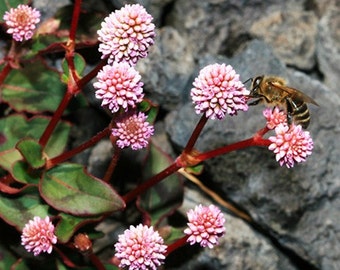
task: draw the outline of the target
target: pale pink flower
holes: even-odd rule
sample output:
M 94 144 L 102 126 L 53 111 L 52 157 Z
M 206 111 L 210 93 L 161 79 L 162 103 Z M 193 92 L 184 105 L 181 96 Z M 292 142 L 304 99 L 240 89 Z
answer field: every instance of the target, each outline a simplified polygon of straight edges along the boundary
M 154 44 L 155 31 L 155 25 L 152 23 L 153 17 L 146 12 L 145 8 L 138 4 L 130 5 L 127 4 L 122 8 L 113 12 L 102 22 L 100 31 L 98 29 L 98 40 L 100 41 L 99 50 L 102 54 L 102 58 L 109 57 L 108 62 L 109 64 L 113 62 L 127 62 L 131 65 L 135 65 L 140 58 L 144 58 L 147 56 L 149 47 Z
M 136 104 L 141 102 L 144 96 L 143 91 L 143 82 L 141 82 L 141 77 L 138 71 L 137 71 L 126 62 L 122 63 L 116 63 L 116 62 L 112 65 L 108 65 L 104 66 L 102 70 L 98 73 L 97 78 L 98 82 L 94 83 L 94 87 L 97 89 L 95 93 L 96 98 L 102 99 L 102 106 L 107 106 L 113 113 L 117 112 L 121 108 L 126 111 L 130 108 L 136 107 Z
M 273 129 L 281 123 L 288 125 L 287 124 L 287 114 L 283 111 L 281 110 L 277 107 L 273 108 L 266 108 L 263 112 L 263 114 L 267 121 L 267 125 L 266 123 L 268 129 Z
M 116 127 L 112 129 L 112 135 L 117 137 L 116 143 L 118 147 L 123 148 L 131 146 L 132 150 L 137 150 L 147 147 L 149 138 L 153 135 L 154 131 L 154 127 L 150 123 L 146 121 L 147 117 L 144 113 L 140 112 L 137 114 L 128 114 L 123 116 L 120 120 L 116 122 Z
M 281 123 L 275 129 L 276 136 L 269 137 L 269 140 L 272 142 L 269 147 L 269 150 L 272 150 L 276 155 L 276 159 L 281 166 L 285 165 L 289 168 L 293 167 L 295 163 L 299 163 L 305 161 L 307 157 L 312 154 L 313 145 L 313 141 L 311 137 L 309 132 L 302 129 L 301 125 L 297 125 L 293 124 L 289 126 Z
M 34 8 L 27 5 L 20 4 L 17 8 L 11 8 L 10 11 L 6 11 L 3 18 L 7 27 L 7 33 L 12 35 L 14 40 L 19 41 L 28 40 L 32 38 L 35 29 L 40 20 L 40 12 Z
M 44 219 L 36 216 L 27 223 L 23 229 L 21 237 L 21 243 L 25 248 L 29 252 L 33 252 L 35 256 L 39 255 L 42 252 L 46 252 L 50 254 L 53 248 L 53 244 L 57 244 L 57 238 L 54 233 L 54 226 L 50 220 L 48 216 Z
M 126 267 L 130 270 L 145 270 L 150 269 L 154 270 L 164 262 L 167 246 L 163 244 L 164 241 L 157 231 L 154 231 L 153 227 L 149 227 L 145 225 L 140 224 L 136 227 L 131 225 L 129 229 L 125 230 L 124 234 L 120 235 L 118 241 L 115 245 L 116 252 L 116 256 L 120 261 L 119 267 Z
M 209 119 L 223 119 L 226 114 L 233 115 L 237 114 L 238 110 L 248 111 L 247 98 L 250 92 L 246 89 L 233 68 L 229 65 L 221 64 L 213 64 L 205 67 L 200 71 L 199 75 L 195 80 L 193 84 L 194 88 L 191 89 L 191 95 L 195 108 L 197 114 L 204 113 Z
M 203 247 L 213 248 L 213 246 L 218 244 L 218 239 L 224 235 L 225 231 L 224 225 L 225 221 L 223 214 L 219 209 L 219 208 L 213 205 L 207 206 L 197 205 L 194 210 L 189 210 L 187 214 L 189 223 L 187 223 L 188 227 L 184 231 L 185 234 L 189 236 L 187 240 L 191 245 L 198 243 Z

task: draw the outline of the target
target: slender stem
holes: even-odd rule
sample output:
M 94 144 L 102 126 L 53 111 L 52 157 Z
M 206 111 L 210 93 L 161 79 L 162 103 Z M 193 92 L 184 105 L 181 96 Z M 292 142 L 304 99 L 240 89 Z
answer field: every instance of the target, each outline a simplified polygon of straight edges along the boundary
M 122 197 L 126 204 L 130 202 L 138 196 L 149 188 L 153 186 L 173 173 L 177 171 L 180 167 L 181 166 L 178 166 L 176 162 L 171 165 L 159 173 L 155 175 L 145 182 L 144 182 L 134 189 Z
M 173 243 L 171 244 L 167 247 L 166 256 L 173 252 L 175 250 L 185 245 L 188 242 L 186 242 L 189 236 L 187 235 L 185 235 L 185 236 L 179 239 Z
M 77 147 L 54 158 L 47 161 L 46 166 L 47 170 L 69 159 L 79 153 L 92 146 L 102 139 L 110 134 L 110 130 L 108 127 L 103 130 L 91 138 L 91 139 Z
M 120 156 L 121 150 L 115 143 L 114 149 L 114 153 L 107 170 L 103 179 L 104 182 L 109 182 L 115 169 Z
M 253 146 L 269 146 L 271 142 L 268 139 L 258 138 L 253 137 L 248 139 L 224 146 L 220 148 L 209 151 L 204 153 L 198 154 L 198 155 L 194 157 L 198 160 L 203 161 L 214 157 L 228 153 L 233 151 L 242 149 Z
M 82 0 L 75 0 L 73 12 L 72 16 L 72 20 L 71 25 L 69 37 L 70 40 L 75 41 L 76 33 L 78 25 L 80 12 L 81 10 L 81 4 Z
M 96 255 L 92 252 L 91 252 L 89 256 L 89 258 L 94 266 L 95 266 L 96 270 L 105 270 L 105 266 L 103 264 Z
M 186 146 L 185 147 L 183 152 L 188 153 L 190 153 L 192 150 L 200 134 L 208 119 L 205 115 L 204 113 L 201 118 L 195 128 Z
M 11 67 L 10 63 L 9 64 L 8 61 L 2 70 L 0 74 L 0 85 L 2 85 L 7 76 L 12 69 L 12 65 Z
M 52 118 L 41 137 L 39 141 L 39 143 L 43 146 L 41 147 L 45 147 L 50 137 L 59 121 L 66 108 L 70 101 L 72 97 L 72 94 L 67 91 L 66 91 L 64 96 L 62 100 L 54 114 Z

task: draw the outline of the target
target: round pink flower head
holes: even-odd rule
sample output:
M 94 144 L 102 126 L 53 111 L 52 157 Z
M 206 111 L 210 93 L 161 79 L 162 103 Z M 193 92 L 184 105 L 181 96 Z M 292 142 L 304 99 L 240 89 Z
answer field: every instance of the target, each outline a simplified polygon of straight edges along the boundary
M 126 5 L 122 8 L 113 12 L 102 22 L 100 31 L 98 29 L 98 40 L 100 41 L 99 50 L 102 54 L 102 58 L 109 57 L 108 62 L 110 64 L 115 61 L 118 62 L 127 62 L 131 65 L 135 65 L 140 58 L 145 58 L 147 55 L 149 47 L 154 44 L 155 30 L 155 25 L 152 23 L 153 17 L 146 12 L 145 8 L 138 4 Z
M 32 38 L 34 29 L 36 28 L 36 24 L 38 24 L 40 20 L 40 12 L 34 8 L 27 5 L 20 4 L 17 8 L 11 8 L 10 11 L 6 11 L 3 18 L 7 27 L 7 33 L 12 35 L 13 39 L 20 42 L 24 40 L 28 40 Z
M 130 108 L 134 108 L 136 104 L 141 102 L 144 96 L 143 91 L 143 82 L 141 82 L 141 77 L 138 71 L 137 71 L 127 63 L 118 63 L 116 62 L 112 65 L 108 65 L 104 66 L 102 70 L 98 73 L 97 78 L 98 82 L 94 83 L 94 87 L 97 89 L 95 93 L 96 98 L 102 99 L 102 106 L 107 106 L 113 113 L 117 112 L 122 107 L 126 112 L 130 106 Z
M 198 243 L 203 247 L 213 248 L 213 246 L 218 244 L 218 238 L 223 236 L 225 232 L 225 228 L 224 226 L 225 220 L 223 215 L 219 208 L 213 205 L 207 206 L 197 205 L 194 210 L 189 210 L 187 214 L 189 223 L 187 223 L 188 227 L 184 231 L 185 234 L 189 236 L 187 240 L 191 245 Z
M 23 229 L 21 237 L 21 243 L 25 248 L 29 252 L 33 252 L 35 256 L 39 255 L 42 252 L 46 252 L 50 254 L 53 248 L 52 244 L 57 244 L 57 238 L 54 233 L 54 226 L 50 220 L 48 216 L 44 219 L 36 216 L 27 223 Z
M 289 124 L 287 122 L 287 116 L 285 112 L 281 110 L 277 107 L 272 108 L 266 108 L 263 112 L 263 114 L 267 121 L 267 125 L 266 123 L 268 129 L 273 129 L 281 123 L 285 124 L 285 125 Z
M 204 113 L 209 119 L 223 119 L 226 114 L 233 115 L 237 114 L 238 110 L 248 111 L 247 96 L 250 92 L 245 88 L 243 84 L 239 79 L 239 74 L 236 73 L 232 66 L 223 64 L 213 64 L 205 67 L 200 71 L 199 75 L 195 80 L 193 84 L 194 88 L 191 89 L 191 95 L 195 108 L 197 114 Z
M 163 244 L 163 240 L 157 231 L 154 231 L 153 227 L 144 226 L 140 224 L 136 227 L 132 226 L 131 225 L 129 229 L 125 230 L 124 234 L 120 235 L 118 241 L 115 245 L 116 253 L 116 257 L 120 259 L 120 263 L 119 267 L 126 267 L 130 270 L 145 270 L 150 269 L 154 270 L 163 263 L 167 246 Z
M 120 120 L 116 123 L 116 127 L 112 129 L 112 135 L 117 137 L 116 143 L 118 147 L 123 148 L 131 146 L 132 150 L 138 150 L 144 148 L 148 145 L 148 141 L 150 137 L 154 134 L 154 127 L 150 123 L 146 121 L 147 117 L 144 113 L 140 112 L 137 114 L 127 114 Z
M 302 129 L 301 125 L 297 125 L 293 124 L 289 126 L 281 123 L 275 129 L 276 136 L 269 137 L 269 140 L 272 142 L 269 147 L 269 150 L 272 150 L 276 155 L 276 159 L 282 167 L 284 164 L 289 168 L 293 167 L 296 162 L 298 163 L 306 160 L 307 156 L 312 154 L 313 145 L 313 141 L 311 137 L 309 132 Z

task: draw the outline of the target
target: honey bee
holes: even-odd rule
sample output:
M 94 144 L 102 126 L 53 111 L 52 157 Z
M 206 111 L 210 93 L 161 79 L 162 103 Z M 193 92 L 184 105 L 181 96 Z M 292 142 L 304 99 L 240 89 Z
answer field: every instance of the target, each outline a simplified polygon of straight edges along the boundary
M 285 80 L 282 78 L 274 76 L 258 76 L 252 79 L 252 83 L 249 98 L 259 98 L 248 105 L 256 105 L 260 103 L 264 103 L 273 106 L 277 106 L 284 109 L 287 115 L 287 121 L 289 125 L 293 122 L 298 125 L 299 124 L 305 129 L 307 128 L 310 122 L 310 115 L 309 110 L 306 103 L 311 103 L 317 106 L 318 105 L 312 98 L 298 90 L 287 86 Z

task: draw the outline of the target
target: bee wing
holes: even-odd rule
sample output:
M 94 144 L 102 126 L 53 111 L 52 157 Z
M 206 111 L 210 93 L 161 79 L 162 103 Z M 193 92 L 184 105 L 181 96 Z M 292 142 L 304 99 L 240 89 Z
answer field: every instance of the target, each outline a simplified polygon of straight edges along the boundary
M 300 100 L 305 102 L 315 104 L 313 105 L 319 106 L 315 100 L 309 96 L 305 94 L 297 89 L 294 88 L 281 85 L 274 82 L 271 82 L 271 85 L 274 87 L 278 88 L 283 91 L 289 93 L 292 97 L 293 95 L 296 99 L 300 99 Z

